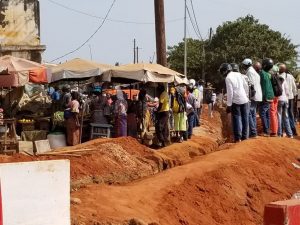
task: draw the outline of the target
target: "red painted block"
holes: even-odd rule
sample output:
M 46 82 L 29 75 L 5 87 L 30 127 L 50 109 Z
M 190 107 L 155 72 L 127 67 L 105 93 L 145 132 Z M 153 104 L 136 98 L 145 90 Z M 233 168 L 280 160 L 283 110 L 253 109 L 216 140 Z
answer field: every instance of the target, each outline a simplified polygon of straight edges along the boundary
M 264 215 L 264 225 L 300 225 L 300 200 L 296 199 L 292 200 L 290 200 L 274 202 L 269 204 L 265 206 Z

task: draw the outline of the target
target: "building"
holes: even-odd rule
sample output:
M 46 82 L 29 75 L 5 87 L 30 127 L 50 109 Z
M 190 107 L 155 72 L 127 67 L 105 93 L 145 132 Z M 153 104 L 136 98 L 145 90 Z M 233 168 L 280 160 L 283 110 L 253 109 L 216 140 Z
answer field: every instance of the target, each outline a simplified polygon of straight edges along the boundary
M 40 44 L 40 21 L 39 0 L 0 0 L 0 56 L 6 55 L 10 55 L 23 58 L 37 62 L 41 63 L 42 59 L 41 54 L 46 48 L 46 46 Z

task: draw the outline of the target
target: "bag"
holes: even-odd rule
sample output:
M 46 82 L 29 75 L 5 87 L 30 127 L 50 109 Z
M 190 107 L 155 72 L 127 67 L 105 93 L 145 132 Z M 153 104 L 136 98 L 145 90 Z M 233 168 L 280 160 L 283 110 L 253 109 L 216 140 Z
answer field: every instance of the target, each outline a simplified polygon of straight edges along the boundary
M 212 99 L 212 91 L 208 91 L 205 96 L 206 103 L 209 104 L 213 102 Z
M 189 114 L 194 112 L 193 106 L 187 102 L 186 103 L 186 111 L 188 116 Z
M 250 84 L 249 87 L 249 94 L 250 98 L 253 98 L 255 96 L 256 92 L 256 91 L 253 84 Z
M 72 117 L 73 116 L 73 112 L 72 114 L 71 109 L 65 109 L 64 112 L 64 119 L 66 120 Z
M 279 77 L 278 75 L 272 75 L 271 77 L 271 81 L 273 89 L 273 90 L 275 97 L 277 97 L 281 96 L 283 91 L 282 86 L 282 82 Z

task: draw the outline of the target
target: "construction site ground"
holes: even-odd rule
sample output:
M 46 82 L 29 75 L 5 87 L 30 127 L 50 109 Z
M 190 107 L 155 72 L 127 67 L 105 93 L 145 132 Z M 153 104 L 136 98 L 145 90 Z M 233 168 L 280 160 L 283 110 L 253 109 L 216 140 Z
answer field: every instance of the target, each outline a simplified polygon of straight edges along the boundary
M 113 139 L 99 139 L 88 142 L 81 145 L 57 150 L 49 155 L 34 157 L 21 154 L 0 157 L 0 163 L 60 159 L 69 159 L 71 163 L 71 183 L 72 193 L 71 216 L 73 225 L 132 225 L 136 224 L 145 225 L 214 225 L 223 224 L 259 225 L 263 223 L 263 213 L 265 204 L 279 200 L 289 199 L 296 192 L 300 190 L 300 171 L 298 167 L 300 154 L 299 139 L 277 138 L 269 138 L 261 137 L 236 144 L 227 143 L 230 137 L 229 133 L 231 128 L 225 113 L 214 112 L 214 118 L 207 118 L 207 112 L 205 107 L 203 114 L 202 124 L 200 128 L 196 128 L 192 139 L 186 142 L 173 144 L 160 150 L 154 150 L 142 145 L 135 139 L 129 137 Z

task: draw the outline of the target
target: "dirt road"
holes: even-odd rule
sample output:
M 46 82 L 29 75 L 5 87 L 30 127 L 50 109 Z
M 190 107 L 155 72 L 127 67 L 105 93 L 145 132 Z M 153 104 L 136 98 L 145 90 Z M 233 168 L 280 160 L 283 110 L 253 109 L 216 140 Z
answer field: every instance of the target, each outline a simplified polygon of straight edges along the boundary
M 264 205 L 272 201 L 290 198 L 292 194 L 300 189 L 300 170 L 294 168 L 292 164 L 300 154 L 299 141 L 282 138 L 261 138 L 253 140 L 249 140 L 233 146 L 229 149 L 203 156 L 185 165 L 174 168 L 148 178 L 125 185 L 116 186 L 100 185 L 91 185 L 72 193 L 72 197 L 80 198 L 82 203 L 78 205 L 72 205 L 72 216 L 73 224 L 140 224 L 129 220 L 134 218 L 142 224 L 178 225 L 183 224 L 195 225 L 204 224 L 208 225 L 225 224 L 233 224 L 256 225 L 262 223 Z

